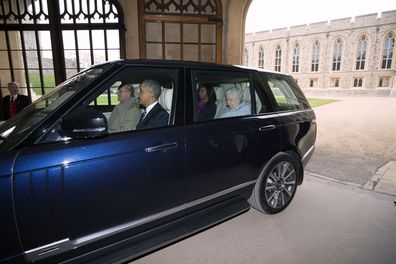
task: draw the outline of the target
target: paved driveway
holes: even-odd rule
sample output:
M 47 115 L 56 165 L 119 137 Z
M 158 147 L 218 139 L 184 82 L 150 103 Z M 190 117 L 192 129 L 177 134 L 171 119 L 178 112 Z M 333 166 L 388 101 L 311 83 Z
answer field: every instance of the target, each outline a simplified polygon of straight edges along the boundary
M 294 200 L 286 210 L 276 215 L 264 215 L 252 209 L 248 212 L 196 235 L 136 260 L 133 264 L 151 264 L 184 263 L 188 264 L 213 263 L 270 263 L 293 264 L 313 263 L 330 264 L 336 263 L 383 264 L 396 264 L 396 208 L 393 202 L 395 197 L 364 190 L 352 185 L 345 185 L 315 177 L 307 172 L 305 181 L 298 189 Z M 341 101 L 316 108 L 318 127 L 318 135 L 316 151 L 306 170 L 332 178 L 363 185 L 367 182 L 379 167 L 391 160 L 396 160 L 396 98 L 341 98 Z
M 315 154 L 305 170 L 321 175 L 343 181 L 355 183 L 359 185 L 363 185 L 369 181 L 378 168 L 391 160 L 396 160 L 396 97 L 343 97 L 337 102 L 314 108 L 317 116 L 318 130 L 317 141 Z
M 190 264 L 269 264 L 273 263 L 286 264 L 336 264 L 340 263 L 361 264 L 394 264 L 396 259 L 396 208 L 393 204 L 393 197 L 363 190 L 356 187 L 331 182 L 327 182 L 308 175 L 307 180 L 298 189 L 294 200 L 286 210 L 276 215 L 266 215 L 258 212 L 253 209 L 246 213 L 198 234 L 136 260 L 132 264 L 173 264 L 177 263 Z

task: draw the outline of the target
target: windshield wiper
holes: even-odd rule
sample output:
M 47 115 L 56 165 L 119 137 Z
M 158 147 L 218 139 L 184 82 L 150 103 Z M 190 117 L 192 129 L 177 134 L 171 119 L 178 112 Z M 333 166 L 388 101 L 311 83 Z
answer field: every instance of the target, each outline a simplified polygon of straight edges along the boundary
M 0 135 L 0 140 L 8 142 L 8 143 L 12 143 L 12 140 L 9 139 Z

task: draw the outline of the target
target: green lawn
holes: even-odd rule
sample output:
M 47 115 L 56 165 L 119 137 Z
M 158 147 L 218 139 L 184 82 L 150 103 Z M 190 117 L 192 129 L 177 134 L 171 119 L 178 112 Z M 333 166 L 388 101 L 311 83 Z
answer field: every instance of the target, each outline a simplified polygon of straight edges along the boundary
M 316 107 L 327 104 L 332 103 L 337 101 L 339 100 L 330 99 L 314 98 L 307 98 L 311 106 L 312 107 Z
M 103 94 L 105 95 L 100 95 L 97 99 L 97 105 L 108 105 L 108 98 L 107 94 Z M 117 105 L 119 103 L 117 97 L 118 99 L 117 95 L 112 94 L 111 97 L 111 101 L 112 105 Z
M 39 74 L 37 71 L 31 71 L 33 72 L 29 72 L 29 77 L 30 83 L 34 91 L 37 95 L 41 95 L 42 94 L 41 87 L 40 75 Z M 43 74 L 44 82 L 44 86 L 49 88 L 45 88 L 45 92 L 47 93 L 52 90 L 53 87 L 55 87 L 55 81 L 53 73 L 44 72 Z
M 327 104 L 332 103 L 337 101 L 339 100 L 320 98 L 307 98 L 308 101 L 311 106 L 312 107 L 316 107 Z M 282 107 L 282 104 L 285 111 L 288 107 L 287 105 L 291 103 L 286 101 L 288 100 L 286 98 L 282 96 L 283 97 L 275 97 L 276 100 L 278 104 Z M 294 103 L 299 104 L 297 101 Z

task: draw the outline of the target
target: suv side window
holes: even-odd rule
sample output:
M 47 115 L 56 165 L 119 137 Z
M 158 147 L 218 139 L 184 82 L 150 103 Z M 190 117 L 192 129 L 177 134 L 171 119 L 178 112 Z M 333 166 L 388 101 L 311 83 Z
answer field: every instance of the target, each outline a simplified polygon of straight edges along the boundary
M 297 94 L 293 90 L 287 77 L 270 75 L 266 75 L 266 81 L 275 99 L 278 111 L 294 110 L 299 109 L 304 109 L 305 107 L 304 103 L 298 99 Z
M 252 84 L 250 74 L 242 72 L 219 71 L 193 70 L 192 73 L 193 103 L 194 111 L 194 122 L 200 122 L 215 119 L 227 118 L 250 115 L 252 114 L 251 91 Z
M 174 88 L 177 87 L 178 74 L 178 70 L 153 68 L 139 68 L 131 67 L 125 69 L 115 76 L 103 91 L 90 100 L 88 107 L 100 109 L 104 107 L 99 104 L 95 105 L 94 102 L 103 102 L 113 105 L 112 110 L 103 112 L 107 119 L 108 123 L 109 134 L 115 133 L 165 126 L 169 125 L 170 117 L 173 113 Z M 140 102 L 140 87 L 143 81 L 146 85 L 158 87 L 160 90 L 158 102 L 166 120 L 161 121 L 156 117 L 150 120 L 146 120 L 150 117 L 153 117 L 153 112 L 143 118 L 146 121 L 154 121 L 146 126 L 138 126 L 143 112 L 145 111 L 144 107 L 144 103 Z M 111 92 L 111 100 L 102 94 L 110 90 Z
M 260 82 L 255 78 L 254 85 L 255 100 L 251 100 L 254 101 L 256 105 L 256 114 L 262 114 L 269 113 L 274 111 L 272 106 L 271 105 L 271 101 L 267 93 L 265 88 L 264 88 L 262 83 Z
M 178 85 L 179 71 L 178 69 L 142 68 L 128 67 L 115 75 L 109 81 L 102 85 L 95 87 L 95 93 L 85 99 L 77 108 L 91 108 L 103 113 L 107 120 L 108 126 L 108 133 L 110 134 L 162 127 L 172 125 L 175 113 L 175 109 L 176 105 L 175 100 L 175 92 Z M 140 85 L 144 80 L 147 85 L 153 85 L 160 88 L 158 103 L 155 107 L 155 112 L 150 112 L 142 118 L 142 114 L 145 110 L 143 106 L 139 104 L 139 90 Z M 62 141 L 68 139 L 60 135 L 61 131 L 59 121 L 55 128 L 40 142 L 45 142 Z M 147 80 L 150 80 L 149 84 L 147 84 Z

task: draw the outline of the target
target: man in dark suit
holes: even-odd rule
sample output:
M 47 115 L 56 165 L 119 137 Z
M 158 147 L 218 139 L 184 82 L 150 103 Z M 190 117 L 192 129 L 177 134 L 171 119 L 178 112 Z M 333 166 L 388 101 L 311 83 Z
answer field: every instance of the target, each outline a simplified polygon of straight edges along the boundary
M 139 97 L 139 103 L 146 108 L 144 112 L 143 112 L 139 122 L 135 129 L 144 129 L 156 127 L 167 126 L 168 124 L 169 115 L 165 109 L 158 103 L 158 99 L 161 93 L 161 86 L 156 80 L 148 79 L 143 81 L 140 85 L 139 92 L 140 92 Z
M 8 89 L 10 93 L 10 95 L 5 96 L 3 99 L 3 107 L 4 115 L 5 119 L 8 119 L 13 116 L 27 106 L 31 104 L 31 99 L 27 96 L 20 94 L 19 93 L 19 86 L 17 82 L 12 82 L 8 83 Z

